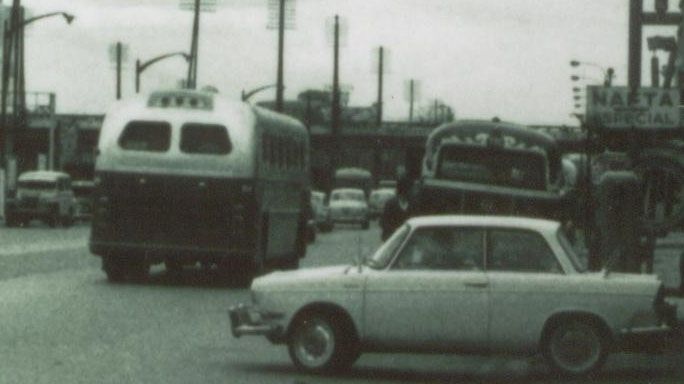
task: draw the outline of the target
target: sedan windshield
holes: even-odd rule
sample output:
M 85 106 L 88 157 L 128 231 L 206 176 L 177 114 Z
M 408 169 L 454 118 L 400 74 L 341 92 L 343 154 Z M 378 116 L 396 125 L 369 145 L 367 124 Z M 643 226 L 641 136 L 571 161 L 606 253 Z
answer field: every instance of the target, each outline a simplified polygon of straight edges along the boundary
M 396 252 L 403 242 L 410 230 L 409 226 L 405 224 L 397 230 L 394 233 L 384 244 L 380 246 L 372 256 L 366 260 L 366 264 L 373 269 L 384 269 L 389 263 Z

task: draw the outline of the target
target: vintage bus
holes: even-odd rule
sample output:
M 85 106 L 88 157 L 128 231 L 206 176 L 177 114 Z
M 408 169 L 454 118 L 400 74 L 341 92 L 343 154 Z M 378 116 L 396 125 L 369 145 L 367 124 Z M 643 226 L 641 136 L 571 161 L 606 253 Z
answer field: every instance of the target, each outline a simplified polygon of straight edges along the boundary
M 305 252 L 310 183 L 309 176 L 309 140 L 306 128 L 295 119 L 237 101 L 230 101 L 218 94 L 186 90 L 167 90 L 120 102 L 106 115 L 99 140 L 95 171 L 95 205 L 89 246 L 92 253 L 101 257 L 103 269 L 110 281 L 146 275 L 151 264 L 164 262 L 169 272 L 179 272 L 184 266 L 198 264 L 221 269 L 238 281 L 249 282 L 254 275 L 270 268 L 295 269 Z

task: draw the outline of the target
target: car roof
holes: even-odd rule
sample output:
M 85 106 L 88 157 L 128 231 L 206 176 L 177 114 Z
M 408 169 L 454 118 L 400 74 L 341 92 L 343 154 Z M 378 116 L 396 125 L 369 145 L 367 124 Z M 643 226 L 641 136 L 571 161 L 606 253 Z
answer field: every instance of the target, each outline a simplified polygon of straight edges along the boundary
M 59 178 L 70 177 L 68 174 L 62 172 L 54 171 L 30 171 L 21 174 L 18 179 L 20 181 L 53 181 Z
M 493 227 L 503 227 L 521 229 L 530 229 L 543 232 L 548 231 L 556 231 L 560 224 L 556 221 L 541 219 L 507 216 L 479 215 L 433 215 L 431 216 L 421 216 L 412 218 L 406 221 L 411 227 L 444 226 L 470 226 Z

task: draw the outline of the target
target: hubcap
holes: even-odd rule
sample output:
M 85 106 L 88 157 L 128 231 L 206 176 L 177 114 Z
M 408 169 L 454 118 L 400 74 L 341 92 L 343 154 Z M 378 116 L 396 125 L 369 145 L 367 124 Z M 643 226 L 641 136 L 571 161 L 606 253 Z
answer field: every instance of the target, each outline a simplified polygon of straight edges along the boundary
M 598 361 L 601 351 L 601 346 L 599 338 L 594 329 L 586 325 L 574 324 L 560 330 L 554 334 L 551 346 L 551 353 L 558 364 L 569 371 L 580 372 L 587 370 Z
M 296 338 L 294 347 L 295 353 L 301 363 L 306 366 L 314 368 L 322 366 L 329 360 L 333 353 L 335 340 L 333 331 L 330 325 L 325 321 L 318 319 L 304 321 Z

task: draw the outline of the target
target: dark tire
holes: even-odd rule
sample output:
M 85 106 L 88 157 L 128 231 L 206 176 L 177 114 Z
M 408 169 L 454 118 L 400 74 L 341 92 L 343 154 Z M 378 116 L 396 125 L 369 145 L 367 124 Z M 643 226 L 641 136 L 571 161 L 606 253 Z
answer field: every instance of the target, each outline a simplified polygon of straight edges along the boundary
M 148 279 L 150 265 L 143 260 L 137 260 L 135 261 L 129 261 L 126 267 L 126 271 L 128 276 L 131 281 L 138 282 L 142 282 Z
M 282 262 L 280 267 L 284 270 L 295 270 L 299 268 L 299 263 L 300 259 L 297 257 L 293 257 Z
M 331 315 L 314 312 L 310 312 L 300 316 L 296 319 L 288 340 L 288 351 L 291 359 L 297 368 L 310 372 L 328 372 L 345 370 L 350 367 L 360 354 L 356 340 L 350 337 L 341 320 Z
M 256 274 L 254 263 L 250 262 L 223 261 L 217 265 L 220 274 L 227 279 L 230 285 L 242 288 L 249 287 Z
M 21 222 L 20 221 L 18 217 L 14 214 L 9 212 L 7 212 L 5 216 L 5 226 L 8 227 L 15 227 L 19 226 Z
M 57 226 L 61 220 L 60 220 L 58 207 L 53 207 L 50 213 L 49 214 L 45 219 L 46 224 L 52 228 L 58 227 Z
M 170 275 L 176 277 L 180 276 L 182 274 L 184 265 L 183 264 L 183 263 L 178 260 L 174 259 L 170 259 L 165 261 L 165 266 L 167 273 L 167 275 Z
M 370 226 L 369 220 L 367 220 L 362 223 L 362 229 L 364 230 L 368 230 Z
M 332 231 L 333 227 L 332 223 L 327 222 L 320 225 L 320 231 L 323 233 L 327 233 Z
M 125 280 L 127 269 L 125 264 L 123 260 L 109 256 L 102 257 L 102 270 L 106 273 L 108 281 L 115 283 L 121 282 Z
M 571 376 L 584 376 L 599 370 L 607 358 L 609 347 L 608 337 L 602 327 L 595 321 L 583 318 L 563 320 L 553 324 L 543 339 L 542 351 L 545 359 L 554 370 L 564 375 Z
M 69 213 L 63 217 L 62 216 L 61 222 L 62 226 L 67 228 L 72 226 L 74 223 L 74 219 L 73 212 L 71 211 L 69 211 Z

